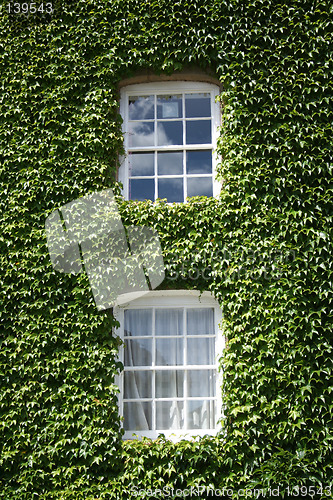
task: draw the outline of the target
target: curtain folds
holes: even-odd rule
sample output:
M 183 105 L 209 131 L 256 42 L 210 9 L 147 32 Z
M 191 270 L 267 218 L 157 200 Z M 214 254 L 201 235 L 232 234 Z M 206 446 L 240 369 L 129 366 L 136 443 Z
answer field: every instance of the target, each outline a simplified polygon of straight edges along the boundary
M 209 429 L 215 427 L 215 400 L 206 398 L 215 398 L 216 370 L 208 367 L 215 364 L 214 310 L 210 308 L 174 309 L 168 308 L 160 309 L 133 309 L 125 310 L 125 333 L 124 412 L 126 430 L 162 430 Z M 200 368 L 203 364 L 208 366 Z

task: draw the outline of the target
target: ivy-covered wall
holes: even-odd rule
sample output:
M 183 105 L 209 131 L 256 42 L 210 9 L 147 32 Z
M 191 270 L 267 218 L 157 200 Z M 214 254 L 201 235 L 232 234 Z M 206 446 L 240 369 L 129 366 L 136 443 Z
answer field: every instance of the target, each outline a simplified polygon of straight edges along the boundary
M 332 6 L 326 1 L 222 0 L 79 0 L 75 2 L 56 0 L 53 14 L 8 15 L 8 1 L 1 4 L 0 83 L 0 275 L 1 279 L 0 332 L 0 499 L 177 498 L 186 494 L 201 498 L 243 497 L 239 488 L 262 489 L 268 497 L 330 498 L 329 486 L 333 484 L 332 449 L 332 349 L 332 106 Z M 158 229 L 168 274 L 162 286 L 211 290 L 223 308 L 227 348 L 220 363 L 224 371 L 223 399 L 225 416 L 220 436 L 173 444 L 164 440 L 122 443 L 114 376 L 122 368 L 115 362 L 120 341 L 110 332 L 115 323 L 111 311 L 97 312 L 86 275 L 67 275 L 54 272 L 47 250 L 44 223 L 51 211 L 81 196 L 114 186 L 118 158 L 122 151 L 121 120 L 118 113 L 118 83 L 142 69 L 169 74 L 190 65 L 214 71 L 224 87 L 220 98 L 224 116 L 218 148 L 221 159 L 218 173 L 223 183 L 220 199 L 195 198 L 184 204 L 126 202 L 118 195 L 119 208 L 124 224 L 142 223 Z

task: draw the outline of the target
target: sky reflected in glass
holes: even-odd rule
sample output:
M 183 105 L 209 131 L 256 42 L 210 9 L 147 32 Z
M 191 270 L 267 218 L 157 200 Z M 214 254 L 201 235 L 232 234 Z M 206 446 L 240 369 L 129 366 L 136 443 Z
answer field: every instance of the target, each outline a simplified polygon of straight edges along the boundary
M 157 123 L 157 142 L 158 146 L 171 145 L 183 145 L 183 123 L 175 121 L 165 122 L 167 121 L 162 121 Z
M 176 202 L 184 202 L 183 187 L 183 178 L 175 178 L 171 179 L 167 178 L 163 179 L 158 179 L 158 198 L 166 198 L 169 203 Z
M 211 177 L 189 177 L 187 180 L 187 196 L 191 197 L 192 196 L 202 196 L 213 197 L 213 185 Z
M 200 151 L 188 151 L 186 155 L 186 170 L 187 174 L 202 174 L 204 173 L 208 174 L 212 173 L 212 154 L 211 150 L 202 150 Z
M 213 196 L 212 129 L 212 101 L 210 92 L 190 92 L 189 93 L 130 96 L 128 111 L 129 115 L 128 128 L 128 150 L 132 150 L 128 156 L 129 176 L 129 198 L 135 200 L 155 200 L 156 190 L 158 198 L 166 199 L 168 203 L 185 202 L 185 196 Z
M 181 95 L 166 95 L 162 96 L 157 96 L 157 119 L 173 119 L 182 117 L 182 99 Z
M 179 175 L 183 174 L 183 152 L 162 152 L 158 154 L 157 158 L 158 170 L 158 175 Z
M 211 144 L 211 120 L 195 120 L 193 121 L 186 121 L 186 144 Z
M 211 117 L 211 101 L 209 93 L 204 93 L 198 94 L 192 93 L 194 94 L 185 94 L 185 114 L 186 118 L 207 117 Z
M 129 160 L 130 176 L 154 176 L 154 153 L 131 153 L 129 156 Z
M 154 96 L 130 96 L 129 99 L 129 119 L 131 120 L 154 119 Z
M 129 147 L 145 147 L 154 146 L 154 122 L 133 122 L 129 124 Z
M 133 178 L 129 180 L 129 198 L 133 200 L 143 201 L 146 200 L 150 200 L 154 201 L 155 187 L 154 179 L 137 179 Z

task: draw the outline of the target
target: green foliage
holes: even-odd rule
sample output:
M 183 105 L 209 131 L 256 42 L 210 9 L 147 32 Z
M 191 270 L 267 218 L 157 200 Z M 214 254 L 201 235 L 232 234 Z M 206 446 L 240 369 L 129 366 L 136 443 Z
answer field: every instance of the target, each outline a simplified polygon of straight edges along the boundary
M 54 15 L 38 19 L 10 16 L 1 9 L 0 86 L 0 217 L 2 229 L 0 240 L 1 325 L 0 338 L 0 499 L 58 498 L 134 498 L 137 490 L 198 487 L 233 488 L 235 499 L 237 488 L 268 488 L 280 485 L 281 498 L 294 488 L 316 486 L 317 498 L 330 498 L 325 488 L 332 484 L 332 307 L 332 160 L 331 137 L 332 11 L 328 0 L 279 2 L 271 0 L 139 1 L 79 0 L 75 2 L 57 1 Z M 223 83 L 221 102 L 224 117 L 217 149 L 221 157 L 218 177 L 223 181 L 220 199 L 193 198 L 186 204 L 127 202 L 118 195 L 119 210 L 125 225 L 145 224 L 158 229 L 168 273 L 161 287 L 210 289 L 223 307 L 227 347 L 221 361 L 224 372 L 223 400 L 224 408 L 223 433 L 218 437 L 172 444 L 164 439 L 122 443 L 114 377 L 122 368 L 116 363 L 119 341 L 111 332 L 115 322 L 110 312 L 97 313 L 86 276 L 61 275 L 53 270 L 47 251 L 44 223 L 51 211 L 79 197 L 113 185 L 123 141 L 118 106 L 118 82 L 143 68 L 169 74 L 190 64 L 214 70 Z

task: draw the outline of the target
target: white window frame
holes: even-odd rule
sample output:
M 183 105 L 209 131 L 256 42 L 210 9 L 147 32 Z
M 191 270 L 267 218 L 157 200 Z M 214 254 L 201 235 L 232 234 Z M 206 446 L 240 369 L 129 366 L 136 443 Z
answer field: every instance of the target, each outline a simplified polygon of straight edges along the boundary
M 134 439 L 145 437 L 155 439 L 161 434 L 174 441 L 207 435 L 216 435 L 220 428 L 220 422 L 222 415 L 222 400 L 221 396 L 222 374 L 219 369 L 219 361 L 225 346 L 224 338 L 221 331 L 222 313 L 221 309 L 216 301 L 208 291 L 201 294 L 195 290 L 165 290 L 163 291 L 150 291 L 144 296 L 129 302 L 123 299 L 121 305 L 115 306 L 114 311 L 115 318 L 120 322 L 120 328 L 114 332 L 119 335 L 122 340 L 124 339 L 124 313 L 125 309 L 167 308 L 173 309 L 186 308 L 199 308 L 208 307 L 214 309 L 214 325 L 216 338 L 215 349 L 215 365 L 209 365 L 210 368 L 216 369 L 216 391 L 215 395 L 216 407 L 216 425 L 214 429 L 174 430 L 168 430 L 162 429 L 158 430 L 142 431 L 136 430 L 124 432 L 123 440 Z M 123 401 L 124 387 L 123 380 L 123 371 L 117 378 L 117 382 L 120 392 L 118 396 L 118 400 L 120 415 L 123 418 Z M 124 363 L 124 345 L 119 350 L 119 361 Z M 206 369 L 208 365 L 200 365 L 200 369 Z M 152 365 L 151 370 L 155 369 Z M 187 369 L 191 369 L 190 365 Z
M 220 103 L 215 100 L 220 93 L 219 85 L 203 82 L 179 81 L 169 81 L 165 82 L 161 82 L 134 84 L 121 88 L 120 113 L 123 119 L 123 129 L 125 156 L 120 159 L 120 166 L 118 172 L 118 179 L 123 185 L 123 189 L 122 193 L 125 199 L 129 200 L 129 174 L 128 151 L 148 152 L 157 151 L 184 151 L 208 149 L 212 149 L 212 169 L 213 197 L 217 197 L 221 190 L 221 185 L 216 179 L 217 156 L 215 151 L 219 133 L 218 128 L 221 124 L 221 116 Z M 185 145 L 177 146 L 173 145 L 169 146 L 136 147 L 129 147 L 128 102 L 129 96 L 175 94 L 183 94 L 192 92 L 203 93 L 210 93 L 211 97 L 211 124 L 212 142 L 208 144 L 193 144 Z M 155 201 L 157 197 L 157 167 L 155 161 L 155 171 L 154 175 L 155 187 Z M 187 192 L 186 175 L 184 170 L 183 176 L 185 187 L 185 193 Z M 203 176 L 206 174 L 191 174 L 190 177 L 198 177 Z M 186 120 L 183 112 L 183 122 Z M 169 176 L 163 176 L 164 179 Z M 183 128 L 185 133 L 185 125 Z M 176 177 L 172 175 L 168 177 Z

